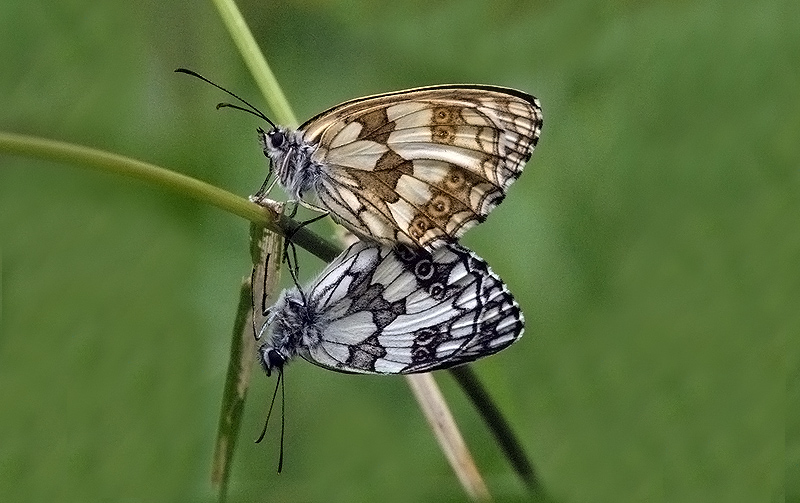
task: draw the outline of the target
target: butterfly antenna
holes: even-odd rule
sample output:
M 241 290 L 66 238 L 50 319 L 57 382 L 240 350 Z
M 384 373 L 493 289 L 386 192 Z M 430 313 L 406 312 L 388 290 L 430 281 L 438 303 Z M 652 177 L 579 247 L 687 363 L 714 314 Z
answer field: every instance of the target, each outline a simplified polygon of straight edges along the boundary
M 231 108 L 245 112 L 253 115 L 260 118 L 265 119 L 265 116 L 260 113 L 255 112 L 252 110 L 230 103 L 225 102 L 221 102 L 216 105 L 216 109 L 227 108 Z
M 280 437 L 279 458 L 279 462 L 277 472 L 280 474 L 282 470 L 284 455 L 284 444 L 285 422 L 285 379 L 283 376 L 283 368 L 281 367 L 279 374 L 281 386 L 282 401 L 281 402 L 281 432 Z
M 260 435 L 255 441 L 255 443 L 260 443 L 264 439 L 271 414 L 277 394 L 279 386 L 280 386 L 283 378 L 283 368 L 279 367 L 278 377 L 273 395 L 265 422 L 264 426 Z
M 248 112 L 264 120 L 272 126 L 272 128 L 276 128 L 276 125 L 264 114 L 254 106 L 234 93 L 208 79 L 194 71 L 183 68 L 179 68 L 174 71 L 180 73 L 184 73 L 195 77 L 221 90 L 239 101 L 248 107 L 249 109 L 226 103 L 221 103 L 217 105 L 217 108 L 229 107 Z

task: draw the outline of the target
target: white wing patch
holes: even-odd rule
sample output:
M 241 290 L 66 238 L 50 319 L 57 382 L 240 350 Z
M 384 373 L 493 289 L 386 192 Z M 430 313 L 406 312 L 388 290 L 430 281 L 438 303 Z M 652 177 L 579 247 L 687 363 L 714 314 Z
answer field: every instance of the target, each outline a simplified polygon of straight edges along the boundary
M 368 171 L 373 169 L 377 164 L 379 159 L 388 151 L 387 145 L 365 140 L 358 140 L 345 143 L 338 147 L 329 149 L 326 156 L 326 162 L 345 168 L 350 168 Z

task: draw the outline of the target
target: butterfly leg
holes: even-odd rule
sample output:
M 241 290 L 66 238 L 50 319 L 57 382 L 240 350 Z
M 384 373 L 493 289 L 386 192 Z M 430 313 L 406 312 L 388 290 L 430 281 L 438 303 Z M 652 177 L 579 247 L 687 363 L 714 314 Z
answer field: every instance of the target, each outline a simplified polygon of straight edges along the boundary
M 283 253 L 286 264 L 293 282 L 299 291 L 300 287 L 298 280 L 299 270 L 299 263 L 298 263 L 296 247 L 294 243 L 288 239 L 285 239 Z
M 250 201 L 260 205 L 268 196 L 276 184 L 277 182 L 277 178 L 270 180 L 272 174 L 272 170 L 271 165 L 267 175 L 262 185 L 257 192 L 253 195 L 249 197 Z
M 271 309 L 267 304 L 268 300 L 267 273 L 272 256 L 268 253 L 261 262 L 253 268 L 251 275 L 251 301 L 253 332 L 254 337 L 256 341 L 260 340 L 266 325 L 263 321 L 270 317 Z
M 328 212 L 313 218 L 301 222 L 296 226 L 290 229 L 287 229 L 287 234 L 286 232 L 285 238 L 287 241 L 291 241 L 294 235 L 306 226 L 311 224 L 324 218 L 328 216 Z
M 294 218 L 297 212 L 298 206 L 299 206 L 297 201 L 292 200 L 285 202 L 283 214 L 290 218 Z M 291 207 L 287 212 L 286 208 L 291 205 Z
M 298 280 L 299 272 L 299 264 L 297 256 L 296 246 L 292 240 L 292 237 L 301 229 L 305 226 L 317 221 L 328 216 L 328 212 L 306 221 L 300 223 L 292 229 L 287 230 L 284 240 L 283 256 L 293 281 L 299 292 L 304 297 L 303 292 Z
M 296 201 L 298 204 L 310 210 L 327 215 L 331 212 L 330 211 L 326 209 L 312 204 L 305 201 L 301 199 L 297 200 L 299 201 Z

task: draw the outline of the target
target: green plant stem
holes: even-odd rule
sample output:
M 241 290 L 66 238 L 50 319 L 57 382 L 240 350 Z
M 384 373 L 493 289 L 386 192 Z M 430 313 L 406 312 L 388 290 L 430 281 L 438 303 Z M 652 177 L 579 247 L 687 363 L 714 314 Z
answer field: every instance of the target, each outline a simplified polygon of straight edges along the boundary
M 532 464 L 526 455 L 521 444 L 503 415 L 472 369 L 466 365 L 450 369 L 451 374 L 473 403 L 489 427 L 505 454 L 514 469 L 530 491 L 535 494 L 543 494 L 543 490 L 540 485 Z
M 222 411 L 219 422 L 212 469 L 212 483 L 219 488 L 218 493 L 220 503 L 224 503 L 226 497 L 233 457 L 239 435 L 246 396 L 249 386 L 254 358 L 255 344 L 252 332 L 251 315 L 251 286 L 249 280 L 244 280 L 240 290 L 240 297 L 231 340 L 231 352 L 222 401 Z
M 274 115 L 274 120 L 278 123 L 292 127 L 296 126 L 298 122 L 284 94 L 268 64 L 261 50 L 258 46 L 242 15 L 232 0 L 213 0 L 227 29 L 266 100 Z
M 274 230 L 279 232 L 275 223 L 268 220 L 263 208 L 234 194 L 194 178 L 147 163 L 120 155 L 79 145 L 36 137 L 0 132 L 0 152 L 70 163 L 109 173 L 117 174 L 142 180 L 156 186 L 179 192 L 184 195 L 209 204 L 252 221 L 257 221 Z
M 283 236 L 291 235 L 293 242 L 328 262 L 341 252 L 340 247 L 303 227 L 295 221 L 269 208 L 265 208 L 237 195 L 194 178 L 148 163 L 120 155 L 79 145 L 48 139 L 5 132 L 0 132 L 0 153 L 5 153 L 66 163 L 138 179 L 155 186 L 164 188 L 204 203 L 209 204 L 263 226 Z
M 243 280 L 232 336 L 228 371 L 224 389 L 212 471 L 212 484 L 218 488 L 218 502 L 225 503 L 235 448 L 240 432 L 246 395 L 250 385 L 252 365 L 255 360 L 257 329 L 265 323 L 264 313 L 256 305 L 270 305 L 275 302 L 281 274 L 283 238 L 257 224 L 251 224 L 250 229 L 251 242 L 250 244 L 251 258 L 254 265 L 253 274 Z M 253 289 L 269 296 L 261 301 L 253 298 Z

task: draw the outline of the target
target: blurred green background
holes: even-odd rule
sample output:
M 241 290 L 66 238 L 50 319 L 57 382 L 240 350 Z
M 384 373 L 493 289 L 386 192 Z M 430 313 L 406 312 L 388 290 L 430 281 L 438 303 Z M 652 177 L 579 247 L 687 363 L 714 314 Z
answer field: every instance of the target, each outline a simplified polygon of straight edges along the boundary
M 797 355 L 785 356 L 789 335 L 798 333 L 800 82 L 798 8 L 789 1 L 431 2 L 330 1 L 266 2 L 247 0 L 239 4 L 296 112 L 303 119 L 344 100 L 373 93 L 435 83 L 474 82 L 517 87 L 540 97 L 546 117 L 541 142 L 524 174 L 489 220 L 464 238 L 506 280 L 528 319 L 526 335 L 517 345 L 474 366 L 519 433 L 548 491 L 559 501 L 774 501 L 800 498 L 800 465 Z M 247 221 L 128 179 L 69 166 L 0 154 L 0 501 L 211 501 L 210 463 L 239 282 L 249 271 Z M 210 2 L 5 0 L 0 6 L 0 129 L 78 143 L 142 159 L 248 196 L 262 183 L 266 164 L 255 136 L 256 118 L 233 111 L 214 111 L 221 92 L 171 70 L 182 65 L 200 71 L 260 105 L 264 103 Z M 256 373 L 234 468 L 230 501 L 464 501 L 463 494 L 401 377 L 341 376 L 299 361 L 287 368 L 286 471 L 276 476 L 278 429 L 271 428 L 266 442 L 255 446 L 274 381 Z M 501 501 L 524 501 L 523 490 L 477 415 L 446 373 L 439 378 L 493 495 Z M 301 263 L 307 277 L 323 266 L 307 254 Z

